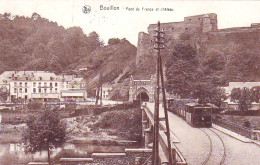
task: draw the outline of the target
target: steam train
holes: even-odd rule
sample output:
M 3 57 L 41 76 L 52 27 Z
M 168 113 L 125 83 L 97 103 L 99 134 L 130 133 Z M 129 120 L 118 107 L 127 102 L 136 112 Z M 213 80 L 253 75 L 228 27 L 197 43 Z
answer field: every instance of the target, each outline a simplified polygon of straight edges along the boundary
M 212 105 L 210 104 L 204 104 L 192 103 L 188 103 L 182 102 L 182 105 L 176 106 L 176 102 L 176 101 L 172 99 L 173 100 L 168 100 L 168 104 L 169 110 L 170 111 L 176 114 L 182 118 L 190 125 L 194 127 L 210 127 L 212 126 L 212 122 L 211 118 L 212 114 Z M 175 103 L 175 106 L 172 105 L 174 105 Z

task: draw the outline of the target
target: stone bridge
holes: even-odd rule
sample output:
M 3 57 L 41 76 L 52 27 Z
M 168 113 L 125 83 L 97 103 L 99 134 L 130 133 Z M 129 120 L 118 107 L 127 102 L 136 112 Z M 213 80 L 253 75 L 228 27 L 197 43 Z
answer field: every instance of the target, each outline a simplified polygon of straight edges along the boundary
M 152 148 L 153 138 L 154 117 L 154 103 L 150 103 L 144 102 L 141 107 L 142 111 L 142 134 L 144 141 L 144 147 L 147 148 Z M 169 164 L 168 153 L 168 146 L 166 133 L 166 126 L 164 118 L 164 113 L 162 105 L 160 105 L 159 120 L 159 158 L 160 164 L 164 165 Z M 175 146 L 174 143 L 179 143 L 179 141 L 171 131 L 170 135 L 172 144 L 171 147 L 173 162 L 174 165 L 187 165 L 186 161 L 180 152 Z
M 153 102 L 154 100 L 155 82 L 153 75 L 149 80 L 132 79 L 134 78 L 131 75 L 130 82 L 129 99 L 129 101 L 134 102 L 132 101 L 139 100 L 145 102 Z

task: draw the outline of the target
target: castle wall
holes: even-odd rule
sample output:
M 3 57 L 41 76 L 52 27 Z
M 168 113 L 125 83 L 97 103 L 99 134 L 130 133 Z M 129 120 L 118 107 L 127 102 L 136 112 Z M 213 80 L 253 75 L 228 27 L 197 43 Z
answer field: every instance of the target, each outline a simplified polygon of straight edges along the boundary
M 161 54 L 163 58 L 173 51 L 174 45 L 178 43 L 189 43 L 199 51 L 201 47 L 208 50 L 213 51 L 221 51 L 225 54 L 229 50 L 234 49 L 238 47 L 244 43 L 254 43 L 254 45 L 259 45 L 260 31 L 260 23 L 255 23 L 250 26 L 252 27 L 245 27 L 222 29 L 218 30 L 217 21 L 217 15 L 213 13 L 206 14 L 187 17 L 185 17 L 183 22 L 179 22 L 161 23 L 161 29 L 163 29 L 165 33 L 165 45 L 166 49 L 162 50 Z M 157 28 L 157 24 L 150 24 L 148 28 L 148 34 L 143 32 L 139 33 L 139 37 L 137 49 L 137 58 L 136 62 L 138 66 L 139 63 L 144 63 L 146 60 L 151 62 L 151 56 L 155 56 L 155 51 L 153 48 L 153 42 L 155 34 L 154 30 Z M 227 45 L 231 45 L 233 48 L 227 48 Z M 234 52 L 235 50 L 231 50 Z M 149 59 L 147 58 L 149 55 Z

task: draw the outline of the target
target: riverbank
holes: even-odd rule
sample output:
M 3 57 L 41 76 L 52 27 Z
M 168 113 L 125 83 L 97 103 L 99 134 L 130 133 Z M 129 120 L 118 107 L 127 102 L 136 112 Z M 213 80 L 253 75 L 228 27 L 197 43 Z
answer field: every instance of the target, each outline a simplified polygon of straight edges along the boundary
M 0 144 L 11 143 L 21 143 L 22 141 L 22 135 L 23 131 L 26 127 L 26 125 L 24 124 L 13 125 L 11 124 L 1 124 L 0 127 Z
M 119 108 L 114 110 L 103 110 L 96 114 L 88 115 L 82 115 L 75 117 L 64 118 L 63 120 L 67 125 L 67 135 L 68 139 L 66 143 L 63 147 L 52 151 L 51 157 L 54 162 L 58 161 L 62 157 L 89 157 L 92 153 L 113 152 L 124 152 L 125 148 L 139 148 L 141 139 L 141 110 L 138 108 Z M 1 123 L 0 144 L 1 149 L 0 156 L 0 162 L 4 162 L 8 165 L 19 163 L 26 164 L 32 161 L 46 161 L 47 156 L 45 151 L 34 154 L 25 154 L 23 145 L 22 144 L 22 138 L 23 130 L 27 127 L 25 123 L 19 124 Z
M 75 117 L 65 118 L 63 119 L 67 126 L 67 132 L 68 142 L 73 143 L 82 143 L 104 145 L 123 145 L 132 144 L 141 140 L 141 126 L 137 123 L 141 123 L 141 113 L 140 109 L 136 108 L 131 108 L 129 109 L 120 109 L 107 111 L 94 115 L 83 115 Z M 26 123 L 19 124 L 1 123 L 0 132 L 0 143 L 22 143 L 22 136 L 23 132 L 26 127 Z
M 86 115 L 70 118 L 63 119 L 67 122 L 67 130 L 70 141 L 82 143 L 98 144 L 105 145 L 126 144 L 124 145 L 130 144 L 141 141 L 141 125 L 137 123 L 141 123 L 141 110 L 137 108 L 132 108 L 125 110 L 116 110 L 112 111 L 104 112 L 98 115 Z

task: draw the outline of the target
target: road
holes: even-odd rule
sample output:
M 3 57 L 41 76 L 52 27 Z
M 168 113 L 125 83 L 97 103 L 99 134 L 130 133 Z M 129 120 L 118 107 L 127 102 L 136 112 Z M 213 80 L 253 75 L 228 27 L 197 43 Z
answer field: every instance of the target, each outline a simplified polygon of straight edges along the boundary
M 252 143 L 245 143 L 227 135 L 215 129 L 211 128 L 212 129 L 204 128 L 200 129 L 198 128 L 194 128 L 189 125 L 183 120 L 174 114 L 170 112 L 169 115 L 169 122 L 171 130 L 179 140 L 181 142 L 175 144 L 176 146 L 181 152 L 186 159 L 187 163 L 191 165 L 203 165 L 201 164 L 213 165 L 222 164 L 220 163 L 224 155 L 224 148 L 220 138 L 223 142 L 225 147 L 225 156 L 224 160 L 223 165 L 260 165 L 260 146 Z M 210 156 L 209 161 L 205 162 L 209 156 L 210 148 L 212 148 L 212 152 Z M 219 137 L 216 135 L 218 133 Z
M 170 129 L 174 135 L 179 139 L 179 143 L 175 143 L 175 145 L 183 155 L 189 165 L 216 165 L 220 164 L 225 165 L 260 165 L 260 146 L 256 144 L 252 143 L 245 143 L 234 138 L 213 128 L 194 128 L 187 124 L 184 120 L 173 113 L 169 112 L 169 121 Z M 160 108 L 160 114 L 163 114 L 163 110 L 164 109 Z M 148 105 L 149 109 L 153 107 L 153 105 Z

